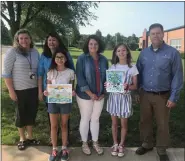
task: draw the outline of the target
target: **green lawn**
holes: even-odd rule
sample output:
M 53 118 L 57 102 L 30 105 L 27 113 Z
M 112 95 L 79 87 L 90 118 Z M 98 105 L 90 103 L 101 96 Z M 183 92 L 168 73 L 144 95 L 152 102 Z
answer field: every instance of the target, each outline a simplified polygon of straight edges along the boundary
M 84 52 L 82 50 L 74 48 L 69 48 L 69 50 L 72 56 L 78 56 L 82 54 Z M 107 59 L 112 59 L 112 54 L 113 50 L 105 50 L 103 54 Z M 131 51 L 133 62 L 136 62 L 137 59 L 139 54 L 139 51 Z
M 81 49 L 74 48 L 70 47 L 72 48 L 69 48 L 69 51 L 72 57 L 74 57 L 73 59 L 75 66 L 76 64 L 77 59 L 76 61 L 77 56 L 81 55 L 83 52 Z M 108 60 L 111 60 L 112 58 L 112 52 L 114 51 L 110 50 L 105 50 L 103 54 Z M 136 63 L 139 53 L 138 51 L 132 51 L 131 53 L 132 55 L 133 63 Z M 40 54 L 41 52 L 42 54 L 43 49 L 42 51 L 42 48 L 37 48 Z M 111 64 L 110 62 L 109 64 Z

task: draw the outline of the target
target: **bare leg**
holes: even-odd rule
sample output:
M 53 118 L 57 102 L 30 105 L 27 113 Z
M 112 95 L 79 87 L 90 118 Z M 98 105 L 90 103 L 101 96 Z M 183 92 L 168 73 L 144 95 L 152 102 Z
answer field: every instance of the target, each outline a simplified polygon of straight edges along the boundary
M 27 134 L 28 134 L 27 139 L 28 139 L 32 140 L 33 138 L 33 133 L 32 126 L 26 126 Z
M 20 141 L 25 141 L 26 139 L 25 135 L 25 131 L 24 127 L 22 128 L 18 128 L 18 130 L 20 137 Z
M 56 114 L 50 114 L 51 129 L 51 138 L 53 147 L 57 147 L 57 138 L 58 124 L 58 116 L 60 115 Z
M 127 118 L 121 118 L 121 140 L 120 145 L 124 145 L 126 136 L 127 134 L 127 128 L 128 130 L 127 126 L 128 120 Z
M 118 144 L 117 136 L 118 132 L 118 123 L 117 125 L 118 121 L 117 116 L 111 116 L 112 122 L 112 132 L 113 140 L 114 144 Z
M 62 114 L 61 117 L 61 124 L 60 122 L 61 126 L 61 131 L 62 141 L 62 145 L 63 147 L 67 147 L 68 139 L 68 124 L 69 114 Z

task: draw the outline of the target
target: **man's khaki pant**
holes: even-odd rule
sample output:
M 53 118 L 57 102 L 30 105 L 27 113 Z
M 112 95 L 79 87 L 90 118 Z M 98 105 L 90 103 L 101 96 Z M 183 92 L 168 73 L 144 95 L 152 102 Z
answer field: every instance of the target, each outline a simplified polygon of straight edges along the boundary
M 153 143 L 153 116 L 155 117 L 157 126 L 157 133 L 156 144 L 157 152 L 160 154 L 164 154 L 166 153 L 166 149 L 169 145 L 169 123 L 170 109 L 167 107 L 166 106 L 167 100 L 169 99 L 170 93 L 171 92 L 160 95 L 155 94 L 151 93 L 148 93 L 143 90 L 141 90 L 140 93 L 140 100 L 141 104 L 140 115 L 140 133 L 141 139 L 143 143 L 142 146 L 146 148 L 150 148 L 154 146 Z

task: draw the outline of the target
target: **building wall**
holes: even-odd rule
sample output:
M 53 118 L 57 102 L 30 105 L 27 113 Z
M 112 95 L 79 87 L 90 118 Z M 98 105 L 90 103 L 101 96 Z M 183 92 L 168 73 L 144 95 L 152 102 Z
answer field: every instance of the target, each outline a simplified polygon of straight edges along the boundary
M 142 47 L 143 38 L 141 36 L 139 39 L 139 48 L 143 48 Z
M 180 43 L 181 47 L 180 48 L 176 48 L 181 52 L 184 52 L 185 51 L 184 44 L 184 32 L 185 28 L 183 28 L 181 29 L 168 32 L 168 41 L 166 41 L 169 45 L 173 46 L 173 44 L 171 44 L 171 40 L 180 40 Z

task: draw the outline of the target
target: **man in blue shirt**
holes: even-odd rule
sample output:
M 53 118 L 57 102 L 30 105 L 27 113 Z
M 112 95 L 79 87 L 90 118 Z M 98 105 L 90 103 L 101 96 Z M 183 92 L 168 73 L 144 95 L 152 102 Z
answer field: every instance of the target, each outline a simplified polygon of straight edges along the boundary
M 180 91 L 183 86 L 183 71 L 181 58 L 179 52 L 174 48 L 168 45 L 163 41 L 164 35 L 163 26 L 160 24 L 152 24 L 149 29 L 149 33 L 152 45 L 150 47 L 146 48 L 141 52 L 139 57 L 137 61 L 137 66 L 139 73 L 139 78 L 140 100 L 141 105 L 140 114 L 140 133 L 143 144 L 136 150 L 136 154 L 141 155 L 153 149 L 153 113 L 156 119 L 157 131 L 156 146 L 160 161 L 170 161 L 166 153 L 166 150 L 169 145 L 169 121 L 170 109 L 176 106 L 176 103 L 179 97 Z

